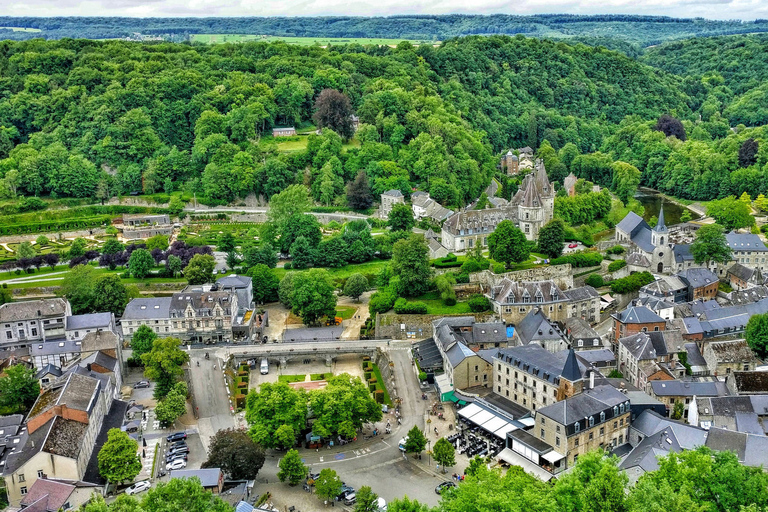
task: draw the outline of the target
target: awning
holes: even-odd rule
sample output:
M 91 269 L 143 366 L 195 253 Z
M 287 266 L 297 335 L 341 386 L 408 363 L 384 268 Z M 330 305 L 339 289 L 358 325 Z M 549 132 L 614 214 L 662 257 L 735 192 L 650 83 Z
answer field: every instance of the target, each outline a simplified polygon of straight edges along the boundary
M 495 416 L 490 411 L 482 410 L 471 417 L 471 421 L 477 425 L 481 426 L 485 423 L 493 418 Z
M 524 471 L 546 482 L 550 480 L 555 476 L 550 473 L 509 448 L 506 448 L 496 456 L 498 458 L 511 465 L 516 465 L 522 467 Z
M 473 403 L 459 410 L 459 415 L 467 419 L 469 419 L 484 410 L 480 408 L 480 407 Z
M 467 405 L 467 402 L 463 400 L 458 400 L 458 404 L 459 406 L 463 406 Z
M 453 391 L 446 393 L 443 397 L 443 401 L 449 401 L 455 403 L 457 403 L 459 400 L 455 395 Z
M 482 428 L 487 431 L 492 433 L 509 423 L 505 421 L 505 420 L 499 417 L 494 417 L 481 425 L 481 429 Z
M 555 463 L 565 458 L 565 456 L 560 454 L 554 450 L 540 456 L 542 457 L 542 458 L 549 462 L 554 464 Z
M 502 439 L 506 439 L 506 435 L 507 433 L 512 431 L 517 430 L 517 427 L 511 424 L 507 423 L 507 424 L 494 432 L 494 435 Z

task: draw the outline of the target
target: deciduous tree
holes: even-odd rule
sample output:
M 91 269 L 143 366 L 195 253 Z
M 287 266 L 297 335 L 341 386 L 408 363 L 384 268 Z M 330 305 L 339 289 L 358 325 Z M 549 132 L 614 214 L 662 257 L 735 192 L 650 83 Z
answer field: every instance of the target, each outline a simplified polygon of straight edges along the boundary
M 488 245 L 491 258 L 497 261 L 505 263 L 508 267 L 512 262 L 519 263 L 524 261 L 530 256 L 528 242 L 522 231 L 518 228 L 508 219 L 499 223 L 496 227 L 493 233 L 488 236 Z
M 355 273 L 348 278 L 344 286 L 344 294 L 355 299 L 359 302 L 359 298 L 369 287 L 368 279 L 360 273 Z
M 411 231 L 415 223 L 412 210 L 408 205 L 401 203 L 397 203 L 392 206 L 388 216 L 388 224 L 392 231 Z
M 364 171 L 360 170 L 358 173 L 354 181 L 347 186 L 347 202 L 350 208 L 357 210 L 364 210 L 370 207 L 373 201 L 367 175 Z
M 341 492 L 342 486 L 342 482 L 337 473 L 333 469 L 325 468 L 320 471 L 319 475 L 314 484 L 315 486 L 316 494 L 327 501 L 333 501 Z
M 565 227 L 563 222 L 559 219 L 554 219 L 543 226 L 539 232 L 538 244 L 539 250 L 551 258 L 556 258 L 561 256 L 563 251 L 565 239 Z
M 253 390 L 247 395 L 245 417 L 250 427 L 249 435 L 254 442 L 266 448 L 291 447 L 295 442 L 295 433 L 300 432 L 305 428 L 307 413 L 307 396 L 303 389 L 294 389 L 284 383 L 265 383 L 260 386 L 258 391 Z M 288 444 L 284 429 L 278 437 L 277 432 L 283 425 L 291 428 L 293 435 Z
M 326 316 L 332 319 L 335 315 L 337 299 L 327 271 L 322 269 L 313 269 L 299 273 L 294 277 L 291 303 L 293 312 L 302 318 L 302 322 L 307 325 L 316 325 L 321 318 Z
M 315 101 L 315 111 L 313 118 L 318 128 L 329 128 L 340 135 L 343 139 L 350 139 L 354 134 L 354 129 L 351 117 L 352 113 L 352 108 L 350 100 L 346 95 L 335 89 L 323 89 Z
M 302 461 L 300 456 L 297 450 L 291 449 L 286 454 L 278 463 L 279 469 L 277 476 L 281 482 L 288 482 L 290 485 L 295 486 L 305 478 L 308 472 L 307 468 Z
M 420 454 L 425 448 L 427 443 L 427 439 L 423 432 L 415 424 L 408 432 L 405 444 L 405 449 L 406 453 Z
M 147 325 L 141 325 L 136 330 L 131 340 L 132 357 L 141 361 L 141 357 L 142 355 L 151 351 L 155 340 L 157 339 L 157 334 Z
M 391 268 L 394 275 L 399 278 L 399 287 L 398 292 L 406 296 L 418 296 L 426 292 L 432 274 L 429 262 L 429 251 L 424 236 L 412 234 L 406 239 L 400 240 L 394 244 Z
M 40 386 L 33 369 L 28 369 L 22 364 L 16 364 L 6 368 L 4 377 L 0 377 L 0 403 L 5 407 L 17 410 L 23 410 L 31 406 L 40 394 Z
M 169 392 L 157 404 L 155 410 L 155 414 L 157 418 L 162 424 L 167 426 L 171 425 L 186 412 L 186 399 L 188 391 L 187 386 L 184 382 L 177 382 Z
M 713 262 L 726 263 L 732 260 L 732 253 L 724 233 L 723 227 L 716 224 L 704 225 L 697 231 L 695 240 L 691 246 L 691 252 L 697 264 L 705 263 L 707 267 Z
M 189 361 L 189 355 L 178 347 L 182 341 L 177 338 L 167 337 L 169 338 L 158 338 L 153 341 L 152 349 L 141 356 L 145 368 L 144 373 L 146 377 L 155 381 L 154 397 L 159 400 L 163 398 L 169 393 L 183 373 L 182 365 Z
M 728 231 L 751 226 L 755 224 L 755 220 L 752 214 L 751 206 L 733 196 L 729 196 L 722 199 L 710 201 L 707 206 L 707 215 L 711 216 Z
M 213 256 L 205 254 L 196 254 L 191 259 L 188 265 L 184 269 L 184 276 L 190 285 L 209 283 L 213 281 L 213 271 L 215 264 L 215 260 Z
M 220 468 L 231 480 L 254 480 L 265 461 L 265 454 L 263 449 L 254 442 L 244 430 L 227 429 L 220 430 L 211 438 L 208 451 L 208 459 L 202 464 L 202 468 Z
M 128 293 L 126 287 L 121 281 L 119 276 L 114 274 L 100 277 L 96 282 L 94 289 L 93 306 L 94 310 L 100 312 L 109 312 L 113 313 L 117 316 L 121 316 L 125 308 L 129 301 Z
M 139 279 L 143 279 L 148 275 L 155 264 L 155 261 L 150 252 L 145 249 L 137 249 L 132 252 L 128 262 L 128 269 L 133 276 Z
M 78 265 L 70 270 L 65 276 L 62 282 L 59 292 L 62 296 L 66 297 L 70 302 L 73 314 L 81 314 L 93 312 L 93 305 L 96 280 L 96 269 L 89 265 Z
M 253 300 L 258 303 L 274 302 L 278 300 L 278 293 L 280 282 L 279 278 L 275 274 L 273 270 L 263 264 L 259 264 L 249 269 L 247 275 L 252 278 L 253 294 Z
M 108 438 L 98 453 L 98 462 L 99 474 L 104 478 L 111 483 L 119 483 L 132 480 L 139 474 L 142 468 L 142 463 L 138 456 L 138 443 L 129 437 L 127 433 L 115 428 L 108 430 Z
M 768 353 L 768 313 L 764 314 L 757 314 L 750 317 L 746 327 L 745 336 L 747 342 L 750 347 L 761 358 L 765 358 Z
M 325 437 L 331 437 L 338 435 L 347 438 L 354 438 L 357 430 L 362 428 L 363 424 L 379 421 L 382 416 L 381 407 L 372 397 L 367 386 L 358 378 L 352 378 L 349 374 L 344 373 L 327 379 L 326 388 L 310 393 L 309 400 L 310 408 L 314 414 L 313 433 Z
M 445 438 L 440 438 L 433 447 L 433 454 L 435 461 L 443 467 L 443 472 L 446 473 L 446 467 L 455 465 L 455 450 L 452 444 Z
M 356 501 L 352 512 L 379 512 L 378 498 L 379 498 L 377 494 L 373 492 L 370 486 L 363 486 L 355 493 L 356 497 Z

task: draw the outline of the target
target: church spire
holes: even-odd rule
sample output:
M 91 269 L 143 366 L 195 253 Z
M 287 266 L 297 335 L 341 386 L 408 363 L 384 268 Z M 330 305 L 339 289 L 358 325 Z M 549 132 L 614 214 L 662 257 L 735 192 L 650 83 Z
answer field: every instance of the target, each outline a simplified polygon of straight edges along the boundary
M 658 221 L 655 227 L 654 226 L 654 231 L 661 232 L 666 232 L 667 230 L 665 223 L 663 204 L 661 205 Z

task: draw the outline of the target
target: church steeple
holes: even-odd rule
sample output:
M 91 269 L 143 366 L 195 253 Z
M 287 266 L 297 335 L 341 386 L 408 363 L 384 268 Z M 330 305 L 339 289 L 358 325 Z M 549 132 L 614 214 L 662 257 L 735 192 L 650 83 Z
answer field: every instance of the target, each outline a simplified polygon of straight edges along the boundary
M 664 214 L 663 203 L 660 210 L 660 211 L 658 220 L 656 225 L 653 229 L 657 232 L 662 232 L 666 233 L 667 232 L 667 228 L 665 224 L 665 219 Z
M 659 215 L 658 222 L 652 231 L 651 242 L 654 247 L 664 246 L 667 239 L 668 230 L 665 223 L 663 203 Z

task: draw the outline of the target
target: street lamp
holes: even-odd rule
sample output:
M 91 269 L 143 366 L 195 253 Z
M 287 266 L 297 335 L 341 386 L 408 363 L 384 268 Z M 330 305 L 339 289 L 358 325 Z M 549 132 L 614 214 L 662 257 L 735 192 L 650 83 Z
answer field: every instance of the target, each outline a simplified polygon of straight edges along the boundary
M 431 452 L 430 448 L 431 442 L 428 438 L 427 443 L 427 448 L 428 462 L 428 466 L 430 466 L 431 465 L 431 461 L 430 456 Z

